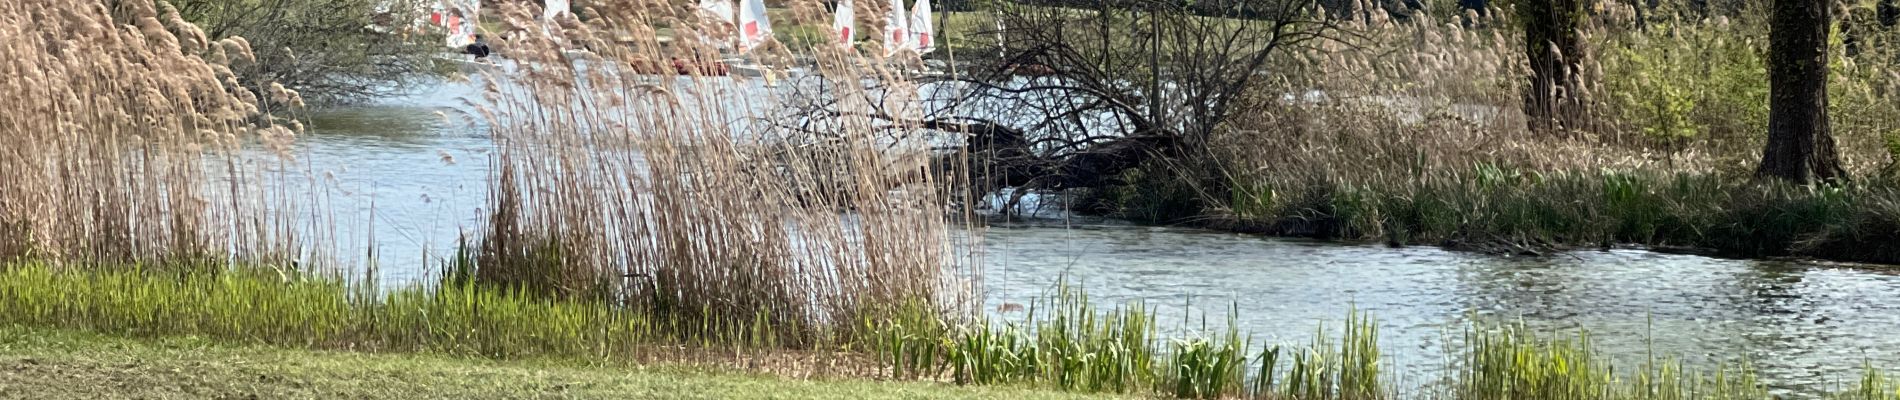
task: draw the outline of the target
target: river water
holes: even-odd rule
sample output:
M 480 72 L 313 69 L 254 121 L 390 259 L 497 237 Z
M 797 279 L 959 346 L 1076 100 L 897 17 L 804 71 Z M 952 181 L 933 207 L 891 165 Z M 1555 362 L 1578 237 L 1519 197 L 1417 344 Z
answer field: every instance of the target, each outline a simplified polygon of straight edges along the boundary
M 1411 371 L 1408 380 L 1429 380 L 1449 362 L 1444 357 L 1471 323 L 1521 323 L 1536 330 L 1571 335 L 1586 329 L 1596 347 L 1629 369 L 1654 354 L 1675 354 L 1691 365 L 1750 360 L 1776 391 L 1799 398 L 1850 385 L 1863 363 L 1900 367 L 1900 271 L 1805 262 L 1731 260 L 1638 251 L 1589 251 L 1534 258 L 1509 258 L 1421 248 L 1393 248 L 1279 239 L 1186 229 L 1133 226 L 1098 220 L 1045 219 L 1037 222 L 997 224 L 986 231 L 983 246 L 985 299 L 992 311 L 1006 304 L 1031 304 L 1061 281 L 1084 288 L 1098 306 L 1139 302 L 1154 309 L 1166 326 L 1221 327 L 1230 315 L 1258 343 L 1309 344 L 1321 323 L 1336 329 L 1351 308 L 1365 311 L 1377 318 L 1388 371 Z M 343 254 L 377 254 L 378 280 L 388 286 L 426 280 L 463 231 L 477 228 L 485 201 L 488 142 L 475 127 L 450 122 L 437 112 L 475 93 L 468 85 L 444 85 L 370 106 L 315 112 L 311 131 L 299 141 L 298 162 L 325 184 L 320 192 L 335 211 L 332 244 Z

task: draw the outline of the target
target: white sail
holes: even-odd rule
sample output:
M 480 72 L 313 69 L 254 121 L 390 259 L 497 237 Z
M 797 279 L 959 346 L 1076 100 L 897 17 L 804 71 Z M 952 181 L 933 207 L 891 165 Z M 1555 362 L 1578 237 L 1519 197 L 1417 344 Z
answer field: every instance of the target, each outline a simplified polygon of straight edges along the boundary
M 702 29 L 702 39 L 708 43 L 716 43 L 720 49 L 730 49 L 732 44 L 736 41 L 736 22 L 737 10 L 732 0 L 701 0 L 698 5 L 698 10 L 701 18 L 708 21 Z
M 921 54 L 929 53 L 935 49 L 934 25 L 931 21 L 932 12 L 929 0 L 917 0 L 913 8 L 909 26 L 913 36 L 910 48 Z
M 440 27 L 446 27 L 446 17 L 447 19 L 446 5 L 439 1 L 435 1 L 431 7 L 430 5 L 429 21 L 429 25 Z
M 740 44 L 743 51 L 750 51 L 765 43 L 772 35 L 772 29 L 766 13 L 766 8 L 762 0 L 742 0 L 739 12 L 739 22 Z
M 459 49 L 474 42 L 474 36 L 477 32 L 480 12 L 480 0 L 451 0 L 447 7 L 446 16 L 442 21 L 447 29 L 446 45 L 453 48 Z
M 704 18 L 720 21 L 730 24 L 734 19 L 737 12 L 733 3 L 731 0 L 700 0 L 698 7 Z
M 855 28 L 855 22 L 854 7 L 851 0 L 840 0 L 834 15 L 833 30 L 834 36 L 839 46 L 847 49 L 851 48 L 856 34 Z
M 571 8 L 570 0 L 544 0 L 544 14 L 543 18 L 545 22 L 551 23 L 555 22 L 560 15 L 569 13 Z
M 887 56 L 895 54 L 902 50 L 911 49 L 910 45 L 913 41 L 908 29 L 908 22 L 909 18 L 903 6 L 903 0 L 890 0 L 890 8 L 886 15 L 885 38 L 885 51 Z

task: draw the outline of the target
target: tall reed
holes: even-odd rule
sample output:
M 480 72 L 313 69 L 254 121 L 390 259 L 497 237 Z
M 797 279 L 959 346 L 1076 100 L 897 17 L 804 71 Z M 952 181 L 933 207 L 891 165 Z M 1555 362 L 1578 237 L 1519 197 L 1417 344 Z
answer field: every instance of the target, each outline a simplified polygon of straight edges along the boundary
M 495 145 L 489 215 L 472 264 L 459 279 L 561 298 L 605 299 L 664 317 L 735 322 L 761 319 L 779 327 L 786 343 L 810 343 L 819 325 L 845 332 L 864 315 L 886 313 L 914 305 L 947 312 L 969 292 L 949 271 L 970 270 L 969 252 L 953 248 L 960 224 L 943 187 L 961 179 L 960 172 L 933 169 L 925 135 L 914 126 L 872 119 L 869 106 L 892 116 L 917 107 L 913 101 L 883 99 L 915 89 L 881 60 L 821 46 L 816 53 L 793 57 L 775 43 L 745 55 L 779 71 L 799 70 L 783 84 L 805 90 L 819 84 L 835 98 L 865 103 L 867 114 L 813 122 L 777 116 L 785 106 L 779 89 L 766 88 L 760 79 L 709 75 L 723 43 L 699 14 L 665 1 L 634 1 L 592 7 L 579 19 L 563 19 L 554 27 L 537 20 L 535 6 L 518 2 L 501 6 L 507 65 L 483 70 L 485 94 L 476 113 L 491 126 Z M 645 67 L 674 61 L 694 67 L 683 77 Z M 794 5 L 793 24 L 816 18 L 815 5 Z M 670 29 L 670 41 L 659 40 L 661 28 Z
M 230 68 L 254 61 L 249 44 L 241 38 L 214 39 L 181 18 L 172 6 L 144 1 L 116 1 L 111 8 L 99 0 L 20 0 L 0 5 L 0 90 L 0 158 L 0 259 L 80 260 L 113 263 L 207 260 L 220 264 L 227 255 L 278 256 L 292 252 L 290 225 L 258 185 L 261 164 L 273 158 L 242 156 L 241 147 L 254 146 L 280 150 L 302 130 L 297 123 L 277 124 L 268 112 L 301 106 L 296 92 L 279 86 L 247 87 L 237 81 Z

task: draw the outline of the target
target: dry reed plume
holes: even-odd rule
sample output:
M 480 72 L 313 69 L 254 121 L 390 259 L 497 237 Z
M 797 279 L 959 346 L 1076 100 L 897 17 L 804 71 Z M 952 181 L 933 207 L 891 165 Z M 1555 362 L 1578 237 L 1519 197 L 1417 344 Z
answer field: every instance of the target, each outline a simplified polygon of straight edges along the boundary
M 1290 235 L 1382 240 L 1392 244 L 1436 244 L 1487 251 L 1537 252 L 1548 248 L 1623 244 L 1691 248 L 1744 257 L 1796 255 L 1855 261 L 1895 262 L 1897 254 L 1875 244 L 1889 240 L 1898 221 L 1892 185 L 1900 149 L 1900 126 L 1893 123 L 1896 65 L 1892 33 L 1869 21 L 1844 20 L 1840 26 L 1861 33 L 1835 42 L 1829 109 L 1845 167 L 1858 179 L 1846 187 L 1816 189 L 1767 184 L 1751 180 L 1766 134 L 1765 18 L 1748 8 L 1696 21 L 1664 13 L 1676 4 L 1640 13 L 1623 4 L 1606 3 L 1586 18 L 1575 93 L 1562 94 L 1567 111 L 1583 112 L 1554 135 L 1530 129 L 1524 107 L 1529 75 L 1519 23 L 1509 9 L 1453 15 L 1414 14 L 1402 21 L 1378 9 L 1345 23 L 1346 32 L 1274 60 L 1274 79 L 1248 89 L 1245 108 L 1253 110 L 1217 130 L 1210 147 L 1226 190 L 1212 191 L 1186 184 L 1153 167 L 1129 176 L 1138 188 L 1109 192 L 1107 198 L 1122 215 L 1164 221 L 1201 220 L 1216 227 Z
M 1698 21 L 1650 14 L 1647 31 L 1637 29 L 1640 14 L 1625 3 L 1606 3 L 1586 21 L 1578 94 L 1564 94 L 1588 112 L 1566 128 L 1575 136 L 1557 137 L 1528 130 L 1523 109 L 1529 67 L 1523 58 L 1524 39 L 1510 10 L 1422 13 L 1400 22 L 1377 9 L 1348 25 L 1349 32 L 1278 60 L 1276 79 L 1252 89 L 1252 108 L 1262 110 L 1239 119 L 1218 138 L 1217 155 L 1232 179 L 1242 186 L 1293 188 L 1319 182 L 1348 187 L 1395 188 L 1470 174 L 1477 166 L 1494 165 L 1537 172 L 1653 171 L 1705 175 L 1744 175 L 1758 163 L 1765 127 L 1766 77 L 1760 57 L 1766 30 L 1760 20 L 1721 17 Z M 1840 62 L 1834 87 L 1838 136 L 1847 167 L 1858 175 L 1871 175 L 1892 164 L 1886 144 L 1899 127 L 1879 117 L 1897 104 L 1889 98 L 1894 57 L 1871 45 L 1867 51 Z M 1862 41 L 1889 40 L 1889 33 L 1863 35 Z
M 1616 129 L 1599 115 L 1580 118 L 1589 125 L 1568 127 L 1583 134 L 1575 138 L 1550 137 L 1527 129 L 1522 90 L 1529 73 L 1522 55 L 1522 35 L 1510 29 L 1509 10 L 1446 16 L 1416 15 L 1412 21 L 1396 22 L 1379 10 L 1349 26 L 1357 35 L 1343 35 L 1282 59 L 1286 75 L 1255 90 L 1253 104 L 1263 111 L 1242 119 L 1224 137 L 1230 170 L 1247 177 L 1270 175 L 1277 181 L 1316 179 L 1347 185 L 1362 185 L 1374 181 L 1407 180 L 1422 174 L 1465 173 L 1478 163 L 1498 163 L 1538 170 L 1580 170 L 1662 168 L 1678 171 L 1709 172 L 1715 168 L 1704 149 L 1669 150 L 1622 144 L 1645 140 Z M 1596 80 L 1584 79 L 1588 90 Z
M 506 29 L 499 44 L 511 65 L 482 68 L 487 91 L 477 112 L 491 126 L 494 140 L 492 212 L 470 268 L 449 271 L 449 280 L 500 285 L 566 298 L 608 298 L 707 330 L 768 324 L 790 343 L 804 343 L 819 326 L 841 326 L 895 307 L 951 307 L 967 293 L 952 272 L 972 264 L 952 243 L 962 236 L 942 186 L 961 179 L 957 172 L 926 169 L 927 148 L 915 127 L 873 123 L 869 118 L 827 120 L 819 135 L 794 135 L 770 127 L 781 101 L 756 78 L 701 76 L 714 68 L 693 68 L 690 76 L 673 75 L 672 62 L 708 67 L 718 58 L 719 34 L 694 27 L 714 26 L 679 2 L 631 1 L 588 9 L 585 22 L 570 18 L 544 29 L 536 6 L 510 2 L 499 9 Z M 827 89 L 865 100 L 911 89 L 879 61 L 821 46 L 818 53 L 795 56 L 774 42 L 752 55 L 781 69 L 802 61 L 809 73 L 784 81 L 791 86 L 825 80 Z M 814 5 L 803 5 L 792 23 L 813 18 Z M 670 42 L 657 33 L 670 27 Z M 871 79 L 882 89 L 866 88 Z
M 272 124 L 268 110 L 301 104 L 296 93 L 282 87 L 246 88 L 232 76 L 230 66 L 254 61 L 248 43 L 239 37 L 215 40 L 182 19 L 171 6 L 141 1 L 114 2 L 114 9 L 99 1 L 21 0 L 0 4 L 0 96 L 0 177 L 0 260 L 27 258 L 115 263 L 220 260 L 231 254 L 258 256 L 282 253 L 289 238 L 283 220 L 271 217 L 255 183 L 255 166 L 238 155 L 245 143 L 260 143 L 280 149 L 301 128 Z

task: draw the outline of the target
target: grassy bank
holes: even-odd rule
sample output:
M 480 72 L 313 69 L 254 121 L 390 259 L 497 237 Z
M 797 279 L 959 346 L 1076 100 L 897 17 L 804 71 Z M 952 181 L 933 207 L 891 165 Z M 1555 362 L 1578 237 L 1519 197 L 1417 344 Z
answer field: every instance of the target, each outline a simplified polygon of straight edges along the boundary
M 1900 242 L 1900 182 L 1894 179 L 1900 155 L 1900 129 L 1890 117 L 1899 106 L 1890 76 L 1900 63 L 1893 46 L 1867 47 L 1852 53 L 1837 37 L 1830 81 L 1830 116 L 1844 166 L 1853 177 L 1837 185 L 1804 188 L 1754 177 L 1766 136 L 1765 14 L 1746 7 L 1730 16 L 1684 18 L 1663 10 L 1680 2 L 1664 1 L 1665 7 L 1647 15 L 1613 5 L 1582 29 L 1590 48 L 1578 77 L 1584 112 L 1560 132 L 1531 132 L 1523 110 L 1527 78 L 1520 22 L 1508 11 L 1472 20 L 1440 16 L 1427 23 L 1367 23 L 1359 36 L 1328 41 L 1333 50 L 1292 51 L 1272 63 L 1287 78 L 1248 88 L 1247 113 L 1228 121 L 1211 139 L 1207 159 L 1162 161 L 1123 176 L 1129 186 L 1102 191 L 1100 211 L 1141 221 L 1202 226 L 1268 234 L 1518 252 L 1628 244 L 1704 251 L 1735 257 L 1797 256 L 1850 261 L 1900 263 L 1900 252 L 1882 244 Z M 1872 29 L 1864 18 L 1847 18 L 1836 24 L 1867 42 L 1892 43 L 1900 37 L 1888 29 Z
M 332 281 L 243 272 L 155 272 L 125 268 L 57 270 L 38 264 L 8 265 L 0 275 L 0 333 L 0 359 L 14 371 L 4 387 L 53 390 L 81 379 L 96 384 L 61 392 L 81 396 L 122 384 L 150 395 L 241 395 L 327 396 L 330 392 L 395 397 L 451 386 L 470 396 L 653 394 L 832 396 L 983 396 L 1012 394 L 909 384 L 873 388 L 861 381 L 791 382 L 762 377 L 695 373 L 686 366 L 819 379 L 862 377 L 1193 398 L 1365 399 L 1427 397 L 1466 399 L 1660 399 L 1771 398 L 1745 363 L 1702 370 L 1667 361 L 1615 366 L 1579 336 L 1533 332 L 1511 327 L 1474 327 L 1467 332 L 1456 368 L 1444 372 L 1385 370 L 1375 319 L 1351 314 L 1344 325 L 1309 344 L 1279 345 L 1251 343 L 1232 329 L 1172 338 L 1159 336 L 1153 311 L 1139 306 L 1096 308 L 1080 292 L 1060 290 L 1019 321 L 950 321 L 930 312 L 912 311 L 853 323 L 861 334 L 828 336 L 802 344 L 771 343 L 768 324 L 729 323 L 749 330 L 707 332 L 688 319 L 630 311 L 614 305 L 517 296 L 476 288 L 415 289 L 371 297 Z M 1860 387 L 1837 398 L 1900 399 L 1900 387 L 1869 370 Z M 91 334 L 148 338 L 134 341 L 102 338 Z M 1441 382 L 1411 388 L 1395 382 Z
M 1900 250 L 1883 244 L 1900 241 L 1900 190 L 1881 184 L 1809 187 L 1713 175 L 1665 174 L 1652 171 L 1538 172 L 1480 164 L 1463 173 L 1432 174 L 1402 181 L 1354 183 L 1315 182 L 1284 188 L 1262 185 L 1235 194 L 1235 205 L 1210 225 L 1246 232 L 1339 239 L 1381 241 L 1394 244 L 1433 245 L 1488 251 L 1541 251 L 1554 248 L 1599 248 L 1633 243 L 1658 248 L 1700 250 L 1733 257 L 1793 256 L 1878 263 L 1900 263 Z
M 606 366 L 570 360 L 544 359 L 501 361 L 407 353 L 362 353 L 235 345 L 205 338 L 175 337 L 135 340 L 67 330 L 10 326 L 0 328 L 0 397 L 51 399 L 233 398 L 517 399 L 524 398 L 715 399 L 744 398 L 803 399 L 872 398 L 939 399 L 1015 398 L 1036 399 L 1103 398 L 1039 390 L 990 387 L 960 387 L 937 383 L 881 382 L 862 380 L 800 380 L 699 368 L 652 366 Z

